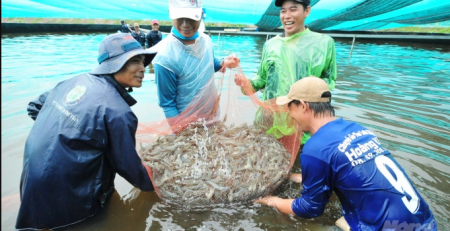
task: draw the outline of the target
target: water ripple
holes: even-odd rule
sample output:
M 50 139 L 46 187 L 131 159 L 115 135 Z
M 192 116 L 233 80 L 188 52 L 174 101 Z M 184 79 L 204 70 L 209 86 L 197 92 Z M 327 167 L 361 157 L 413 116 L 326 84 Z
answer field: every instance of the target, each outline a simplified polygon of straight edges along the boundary
M 337 116 L 358 122 L 374 131 L 403 167 L 425 199 L 430 205 L 441 229 L 450 230 L 449 220 L 450 200 L 447 187 L 450 183 L 450 64 L 444 60 L 450 60 L 450 46 L 406 43 L 366 42 L 357 39 L 350 59 L 351 42 L 343 40 L 336 40 L 336 49 L 338 68 L 338 76 L 336 87 L 332 92 Z M 32 124 L 26 116 L 26 105 L 32 99 L 55 86 L 59 82 L 81 73 L 89 71 L 97 65 L 97 52 L 98 46 L 106 34 L 30 34 L 26 35 L 2 35 L 2 79 L 2 146 L 11 147 L 22 146 Z M 144 230 L 143 224 L 147 223 L 147 229 L 177 230 L 181 229 L 216 230 L 292 230 L 297 229 L 308 230 L 332 230 L 340 210 L 338 200 L 333 195 L 323 217 L 307 220 L 281 214 L 273 209 L 250 204 L 227 207 L 218 207 L 212 210 L 187 212 L 173 207 L 161 201 L 152 194 L 140 193 L 143 198 L 136 200 L 140 205 L 136 206 L 147 219 L 139 215 L 129 227 Z M 216 57 L 221 58 L 233 53 L 240 57 L 242 68 L 248 78 L 255 77 L 258 68 L 265 36 L 254 36 L 212 35 Z M 156 87 L 152 81 L 145 81 L 144 86 L 132 93 L 139 103 L 133 108 L 139 118 L 149 118 L 148 108 L 158 108 L 156 97 Z M 8 169 L 21 169 L 20 161 L 15 161 L 23 156 L 16 148 L 2 148 L 2 163 L 9 163 Z M 93 224 L 86 224 L 88 229 L 100 230 L 117 229 L 113 224 L 119 224 L 101 216 L 91 218 Z M 2 198 L 12 193 L 18 193 L 19 174 L 10 176 L 8 183 L 2 184 Z M 282 186 L 278 196 L 287 197 L 300 197 L 301 187 L 288 182 Z M 300 172 L 297 162 L 292 171 Z

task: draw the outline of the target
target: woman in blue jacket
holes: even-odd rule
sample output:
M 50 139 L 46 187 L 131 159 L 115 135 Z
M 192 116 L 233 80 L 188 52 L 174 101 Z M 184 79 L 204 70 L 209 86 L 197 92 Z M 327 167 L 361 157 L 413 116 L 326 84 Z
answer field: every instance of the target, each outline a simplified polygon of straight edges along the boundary
M 155 55 L 145 50 L 130 34 L 118 33 L 105 38 L 100 45 L 98 61 L 100 65 L 91 71 L 59 83 L 55 88 L 43 94 L 29 104 L 28 109 L 29 116 L 35 121 L 25 144 L 24 162 L 20 185 L 21 203 L 16 225 L 17 230 L 53 229 L 77 223 L 97 213 L 104 205 L 106 200 L 114 191 L 114 180 L 116 172 L 133 185 L 144 191 L 153 191 L 153 186 L 150 178 L 151 170 L 143 164 L 135 149 L 135 137 L 138 121 L 130 107 L 137 103 L 125 88 L 141 87 L 145 68 Z

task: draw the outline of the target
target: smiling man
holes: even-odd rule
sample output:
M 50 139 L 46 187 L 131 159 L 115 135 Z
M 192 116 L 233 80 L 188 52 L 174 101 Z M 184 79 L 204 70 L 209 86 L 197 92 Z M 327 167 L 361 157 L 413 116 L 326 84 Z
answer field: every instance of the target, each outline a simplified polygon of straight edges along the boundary
M 126 88 L 141 87 L 145 68 L 151 61 L 155 54 L 145 49 L 128 33 L 119 33 L 106 37 L 99 46 L 98 66 L 91 71 L 68 79 L 60 83 L 53 89 L 41 95 L 35 100 L 29 103 L 27 110 L 30 117 L 35 121 L 26 142 L 20 187 L 21 203 L 16 225 L 16 230 L 29 230 L 54 229 L 74 224 L 94 215 L 105 205 L 106 201 L 114 191 L 114 180 L 117 173 L 133 185 L 144 191 L 152 191 L 153 187 L 150 177 L 151 169 L 143 164 L 135 149 L 135 137 L 138 121 L 130 107 L 137 101 L 127 92 Z
M 269 100 L 288 93 L 290 87 L 298 80 L 305 77 L 313 75 L 322 78 L 328 85 L 330 90 L 334 89 L 337 73 L 334 40 L 329 36 L 311 31 L 305 26 L 305 19 L 309 16 L 311 9 L 309 0 L 276 0 L 274 4 L 280 8 L 280 19 L 284 29 L 284 33 L 269 40 L 265 43 L 261 61 L 257 76 L 250 80 L 241 75 L 236 77 L 235 81 L 238 86 L 245 87 L 251 85 L 254 91 L 265 89 L 261 100 Z M 277 138 L 280 138 L 294 134 L 295 131 L 290 124 L 294 123 L 285 120 L 288 116 L 282 113 L 275 114 L 272 119 L 266 117 L 260 109 L 256 116 L 256 124 L 266 124 L 262 127 Z M 302 141 L 304 144 L 309 136 L 305 135 Z
M 211 38 L 207 35 L 198 31 L 202 20 L 202 0 L 171 0 L 169 3 L 169 15 L 172 20 L 173 27 L 170 34 L 158 44 L 159 50 L 153 62 L 155 73 L 155 79 L 158 93 L 159 105 L 163 110 L 168 122 L 171 126 L 177 126 L 175 121 L 184 121 L 188 117 L 192 118 L 196 115 L 203 117 L 215 117 L 213 112 L 216 107 L 216 99 L 217 97 L 214 82 L 214 73 L 226 67 L 233 68 L 239 64 L 239 59 L 233 54 L 222 60 L 215 58 L 213 51 L 213 44 Z
M 148 32 L 146 40 L 147 40 L 147 48 L 150 48 L 154 46 L 162 40 L 162 34 L 160 30 L 159 32 L 159 21 L 155 19 L 153 20 L 152 21 L 152 30 Z

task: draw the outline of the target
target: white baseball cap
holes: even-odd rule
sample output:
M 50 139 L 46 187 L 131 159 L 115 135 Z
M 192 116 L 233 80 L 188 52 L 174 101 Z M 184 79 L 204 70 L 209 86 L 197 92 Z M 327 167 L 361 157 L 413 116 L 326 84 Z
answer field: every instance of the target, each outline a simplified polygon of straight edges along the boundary
M 169 15 L 171 19 L 188 18 L 193 20 L 198 21 L 202 19 L 202 0 L 169 0 Z

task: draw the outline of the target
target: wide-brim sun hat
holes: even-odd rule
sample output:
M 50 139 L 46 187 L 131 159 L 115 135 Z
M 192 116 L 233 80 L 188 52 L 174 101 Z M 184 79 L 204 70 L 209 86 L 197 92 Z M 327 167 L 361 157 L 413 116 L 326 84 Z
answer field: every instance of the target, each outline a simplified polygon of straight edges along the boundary
M 182 18 L 188 18 L 193 20 L 198 21 L 202 19 L 202 0 L 170 0 L 169 3 L 169 15 L 172 20 Z
M 98 62 L 100 64 L 89 73 L 96 75 L 103 74 L 113 74 L 118 72 L 125 64 L 128 60 L 137 55 L 145 55 L 144 66 L 148 66 L 155 56 L 157 51 L 151 50 L 147 50 L 143 49 L 141 45 L 128 33 L 119 33 L 111 35 L 107 36 L 101 43 L 99 47 L 99 51 Z

